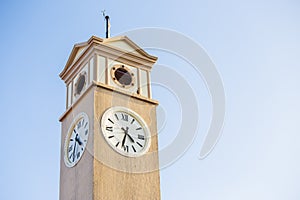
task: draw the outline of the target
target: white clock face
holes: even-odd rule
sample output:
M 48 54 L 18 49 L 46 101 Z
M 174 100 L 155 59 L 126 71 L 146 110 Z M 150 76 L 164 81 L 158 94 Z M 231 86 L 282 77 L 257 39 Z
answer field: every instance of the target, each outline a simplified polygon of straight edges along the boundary
M 142 118 L 138 114 L 131 110 L 127 108 L 121 107 L 112 107 L 105 112 L 102 117 L 101 122 L 101 126 L 102 132 L 106 140 L 111 147 L 116 151 L 126 156 L 133 157 L 141 156 L 148 151 L 150 144 L 150 133 L 148 128 L 146 124 Z
M 70 127 L 66 137 L 65 144 L 65 157 L 64 159 L 66 166 L 71 167 L 75 166 L 79 161 L 81 158 L 83 154 L 88 140 L 89 132 L 89 121 L 88 116 L 84 113 L 80 113 L 74 120 Z

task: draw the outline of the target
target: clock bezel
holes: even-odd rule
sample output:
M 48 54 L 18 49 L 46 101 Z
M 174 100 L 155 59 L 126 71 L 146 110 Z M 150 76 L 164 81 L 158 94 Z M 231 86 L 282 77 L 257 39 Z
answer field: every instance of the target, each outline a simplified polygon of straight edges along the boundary
M 129 157 L 139 157 L 145 154 L 149 151 L 151 143 L 151 134 L 149 128 L 144 120 L 139 114 L 132 110 L 128 108 L 120 106 L 114 106 L 116 107 L 112 107 L 106 110 L 103 114 L 100 121 L 100 129 L 102 133 L 102 135 L 105 139 L 109 146 L 115 151 L 124 156 Z M 139 122 L 140 125 L 142 126 L 145 133 L 145 144 L 144 148 L 140 151 L 136 153 L 126 153 L 126 152 L 119 149 L 113 144 L 112 144 L 108 138 L 107 136 L 106 138 L 105 122 L 108 118 L 108 117 L 117 112 L 122 112 L 126 113 L 132 117 Z
M 81 112 L 74 118 L 68 130 L 67 134 L 65 138 L 64 149 L 64 162 L 66 166 L 70 168 L 73 167 L 78 164 L 82 157 L 85 151 L 87 144 L 90 132 L 89 123 L 89 118 L 87 114 L 83 112 Z M 87 141 L 85 144 L 83 152 L 80 156 L 81 157 L 74 162 L 70 162 L 68 156 L 68 150 L 70 139 L 71 136 L 74 129 L 74 128 L 77 124 L 82 118 L 83 118 L 87 119 L 88 125 L 87 124 L 88 128 Z

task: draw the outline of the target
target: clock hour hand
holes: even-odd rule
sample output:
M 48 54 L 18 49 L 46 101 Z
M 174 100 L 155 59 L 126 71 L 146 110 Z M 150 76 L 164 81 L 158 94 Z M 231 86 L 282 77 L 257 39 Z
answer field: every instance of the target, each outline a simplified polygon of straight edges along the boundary
M 126 134 L 125 132 L 122 142 L 122 147 L 124 147 L 125 142 L 126 138 Z
M 133 138 L 128 134 L 127 134 L 132 143 L 134 143 L 135 142 Z
M 73 161 L 74 162 L 75 161 L 75 157 L 76 143 L 76 137 L 75 139 L 75 143 L 74 148 L 72 153 Z
M 135 142 L 133 138 L 127 133 L 127 135 L 132 143 L 134 143 Z
M 82 142 L 78 136 L 78 133 L 75 138 L 75 141 L 78 142 L 79 145 L 82 145 Z
M 132 135 L 129 135 L 128 131 L 129 129 L 130 128 L 126 127 L 126 131 L 123 127 L 122 130 L 124 130 L 125 133 L 129 138 L 132 143 L 134 143 L 134 139 L 130 136 Z

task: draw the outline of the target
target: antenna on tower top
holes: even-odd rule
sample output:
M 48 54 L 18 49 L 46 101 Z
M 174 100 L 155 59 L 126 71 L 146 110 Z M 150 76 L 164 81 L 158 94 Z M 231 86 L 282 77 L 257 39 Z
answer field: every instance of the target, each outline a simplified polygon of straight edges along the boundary
M 109 38 L 110 36 L 110 20 L 109 16 L 105 14 L 105 10 L 101 11 L 104 18 L 105 18 L 106 24 L 106 38 Z

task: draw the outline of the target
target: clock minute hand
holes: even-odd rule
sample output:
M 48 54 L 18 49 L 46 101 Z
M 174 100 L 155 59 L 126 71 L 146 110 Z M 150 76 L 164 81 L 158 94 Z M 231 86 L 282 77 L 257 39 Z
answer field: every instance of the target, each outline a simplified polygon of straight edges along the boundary
M 133 138 L 128 134 L 127 135 L 133 144 L 135 142 Z
M 130 127 L 126 127 L 126 131 L 123 127 L 123 131 L 124 130 L 126 135 L 128 136 L 132 143 L 134 143 L 134 140 L 128 132 L 129 128 Z
M 125 142 L 126 138 L 126 134 L 125 134 L 122 141 L 122 147 L 124 147 Z
M 125 143 L 127 132 L 126 134 L 126 130 L 122 127 L 121 129 L 124 131 L 124 136 L 122 142 L 122 146 L 123 148 Z
M 75 155 L 76 145 L 76 137 L 75 139 L 75 143 L 74 148 L 72 153 L 73 157 L 73 163 L 75 159 Z
M 132 142 L 134 143 L 134 140 L 133 139 L 128 133 L 129 128 L 127 127 L 126 126 L 126 131 L 123 127 L 121 128 L 124 132 L 126 137 L 126 135 L 127 135 L 131 141 Z
M 128 134 L 127 135 L 131 141 L 132 142 L 134 143 L 135 142 L 133 138 Z

